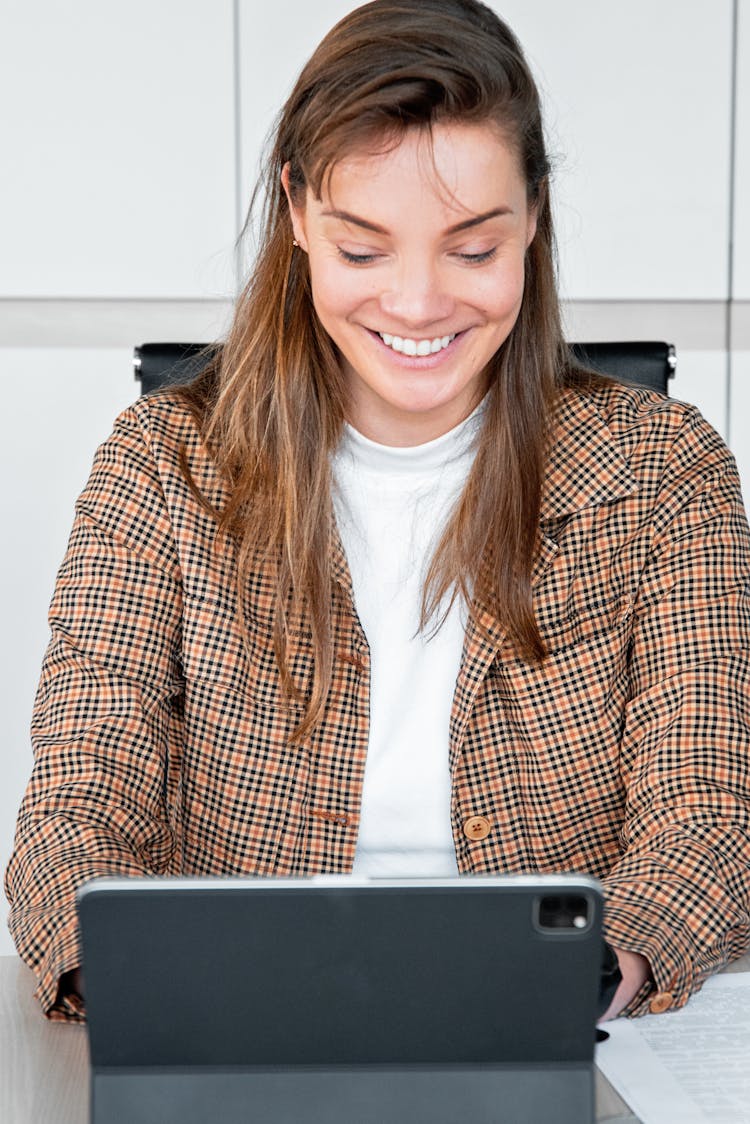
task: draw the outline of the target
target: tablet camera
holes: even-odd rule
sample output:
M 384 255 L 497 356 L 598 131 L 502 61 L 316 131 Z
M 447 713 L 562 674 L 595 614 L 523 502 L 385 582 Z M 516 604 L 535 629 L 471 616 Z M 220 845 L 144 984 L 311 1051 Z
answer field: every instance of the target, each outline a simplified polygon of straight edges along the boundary
M 542 931 L 558 932 L 563 931 L 583 933 L 589 928 L 592 920 L 591 904 L 587 898 L 579 894 L 556 894 L 545 895 L 538 899 L 536 925 Z

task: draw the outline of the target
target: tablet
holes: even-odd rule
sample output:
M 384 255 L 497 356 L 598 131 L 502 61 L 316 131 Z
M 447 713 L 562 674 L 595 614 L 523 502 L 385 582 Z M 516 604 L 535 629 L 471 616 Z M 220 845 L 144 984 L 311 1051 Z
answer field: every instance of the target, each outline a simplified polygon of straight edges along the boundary
M 601 955 L 602 892 L 598 882 L 586 876 L 474 876 L 434 880 L 381 880 L 339 875 L 304 879 L 193 878 L 98 879 L 84 885 L 78 896 L 92 1069 L 92 1121 L 96 1124 L 272 1121 L 276 1124 L 455 1124 L 465 1118 L 475 1124 L 535 1124 L 552 1116 L 560 1124 L 585 1124 L 593 1119 L 593 1056 Z

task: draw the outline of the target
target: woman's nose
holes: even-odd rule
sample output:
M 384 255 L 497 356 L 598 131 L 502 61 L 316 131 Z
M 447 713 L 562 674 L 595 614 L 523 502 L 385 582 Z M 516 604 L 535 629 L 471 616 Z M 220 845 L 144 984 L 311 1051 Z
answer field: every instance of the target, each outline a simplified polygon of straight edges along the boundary
M 401 326 L 415 330 L 437 325 L 442 326 L 452 313 L 455 301 L 440 276 L 440 271 L 427 263 L 400 268 L 390 287 L 381 294 L 380 301 L 382 310 L 389 317 L 389 327 Z

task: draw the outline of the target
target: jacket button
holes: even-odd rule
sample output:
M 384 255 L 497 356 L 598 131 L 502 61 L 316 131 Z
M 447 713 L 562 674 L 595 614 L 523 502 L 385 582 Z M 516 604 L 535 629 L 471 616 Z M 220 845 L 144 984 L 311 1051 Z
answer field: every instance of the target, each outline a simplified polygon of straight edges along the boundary
M 663 1013 L 671 1007 L 673 1002 L 673 996 L 671 992 L 660 992 L 651 999 L 649 1005 L 650 1012 L 656 1014 Z
M 482 816 L 472 816 L 465 820 L 463 826 L 464 835 L 471 840 L 483 840 L 491 833 L 491 826 L 489 820 Z

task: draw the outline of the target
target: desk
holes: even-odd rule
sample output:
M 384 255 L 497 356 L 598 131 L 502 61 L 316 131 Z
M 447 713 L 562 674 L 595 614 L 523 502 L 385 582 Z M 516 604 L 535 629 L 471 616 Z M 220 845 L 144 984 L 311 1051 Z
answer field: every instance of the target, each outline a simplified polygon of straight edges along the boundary
M 35 981 L 31 972 L 15 957 L 0 957 L 0 1121 L 16 1124 L 86 1124 L 88 1100 L 88 1054 L 86 1032 L 83 1026 L 51 1023 L 44 1019 L 33 996 Z M 597 1121 L 608 1124 L 637 1124 L 637 1121 L 601 1074 L 596 1073 Z M 750 971 L 750 953 L 727 970 Z

